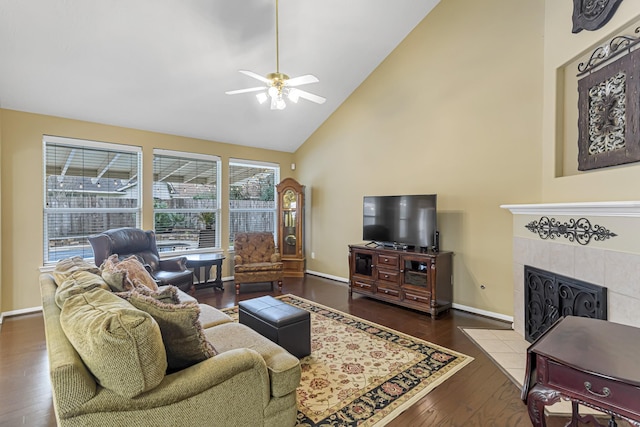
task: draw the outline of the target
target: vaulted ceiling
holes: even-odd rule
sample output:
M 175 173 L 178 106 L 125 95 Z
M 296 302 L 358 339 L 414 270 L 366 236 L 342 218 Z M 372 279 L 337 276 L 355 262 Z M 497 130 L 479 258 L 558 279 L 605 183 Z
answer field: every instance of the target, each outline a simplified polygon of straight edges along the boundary
M 276 70 L 275 0 L 0 0 L 0 107 L 235 144 L 293 152 L 319 127 L 432 9 L 440 0 L 279 0 L 280 71 L 292 77 L 311 73 L 321 81 L 300 88 L 327 98 L 326 104 L 318 105 L 303 99 L 283 110 L 270 110 L 268 103 L 260 105 L 253 94 L 225 95 L 225 91 L 257 86 L 261 83 L 237 72 L 242 69 L 265 75 Z

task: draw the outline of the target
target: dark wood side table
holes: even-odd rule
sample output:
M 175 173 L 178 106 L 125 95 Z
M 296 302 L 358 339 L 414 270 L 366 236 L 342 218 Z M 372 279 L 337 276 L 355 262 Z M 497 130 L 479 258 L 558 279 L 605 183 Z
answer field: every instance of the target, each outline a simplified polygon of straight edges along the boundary
M 194 279 L 194 285 L 199 288 L 214 287 L 223 290 L 223 283 L 221 278 L 222 270 L 222 263 L 225 257 L 222 253 L 200 253 L 198 254 L 189 254 L 184 256 L 188 259 L 186 263 L 187 268 L 193 269 Z M 210 278 L 210 271 L 212 266 L 216 265 L 216 277 L 212 281 Z M 204 274 L 201 280 L 201 268 L 204 268 Z
M 578 422 L 590 422 L 603 427 L 592 415 L 581 416 L 578 411 L 578 405 L 588 406 L 612 416 L 609 426 L 616 426 L 615 417 L 624 419 L 634 426 L 640 426 L 640 329 L 597 319 L 569 316 L 559 320 L 529 347 L 527 355 L 527 369 L 521 398 L 527 403 L 530 418 L 534 426 L 546 426 L 544 411 L 545 406 L 556 403 L 562 398 L 572 401 L 572 419 L 568 426 L 578 426 Z

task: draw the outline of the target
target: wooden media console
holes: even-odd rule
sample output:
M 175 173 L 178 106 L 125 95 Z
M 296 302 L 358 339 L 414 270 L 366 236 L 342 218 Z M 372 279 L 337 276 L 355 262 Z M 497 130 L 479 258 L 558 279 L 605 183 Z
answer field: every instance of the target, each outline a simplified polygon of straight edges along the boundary
M 413 250 L 401 250 L 384 247 L 373 247 L 365 245 L 349 245 L 349 293 L 351 297 L 353 292 L 413 309 L 430 313 L 434 318 L 440 313 L 451 308 L 452 298 L 452 252 L 440 252 Z

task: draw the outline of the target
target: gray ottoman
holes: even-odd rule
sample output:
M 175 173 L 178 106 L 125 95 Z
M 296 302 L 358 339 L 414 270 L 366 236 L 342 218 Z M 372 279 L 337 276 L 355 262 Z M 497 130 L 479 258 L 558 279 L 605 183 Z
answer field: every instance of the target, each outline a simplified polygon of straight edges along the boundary
M 239 323 L 244 324 L 279 345 L 298 358 L 305 357 L 311 353 L 310 319 L 310 312 L 280 301 L 270 296 L 265 296 L 239 302 Z

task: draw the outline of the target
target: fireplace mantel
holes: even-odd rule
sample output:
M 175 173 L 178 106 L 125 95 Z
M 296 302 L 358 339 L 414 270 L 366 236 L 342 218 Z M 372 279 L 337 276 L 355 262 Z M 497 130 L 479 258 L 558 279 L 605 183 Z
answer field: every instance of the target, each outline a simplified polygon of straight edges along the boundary
M 510 204 L 500 205 L 501 208 L 510 210 L 513 215 L 577 215 L 607 217 L 640 217 L 640 201 L 614 201 L 612 202 L 587 202 L 565 203 L 527 204 Z
M 637 244 L 640 238 L 640 201 L 605 201 L 595 202 L 524 204 L 506 204 L 499 207 L 509 210 L 513 215 L 513 254 L 514 328 L 519 334 L 525 335 L 525 281 L 524 266 L 530 266 L 607 288 L 608 319 L 615 322 L 640 327 L 640 319 L 637 315 L 637 308 L 640 304 L 640 287 L 637 280 L 640 262 L 640 251 Z M 571 226 L 581 220 L 590 221 L 592 225 L 603 227 L 617 236 L 602 240 L 592 241 L 587 245 L 570 239 L 561 232 L 560 226 Z M 546 238 L 526 227 L 533 221 L 541 222 L 543 217 L 558 224 L 558 234 L 554 237 Z

